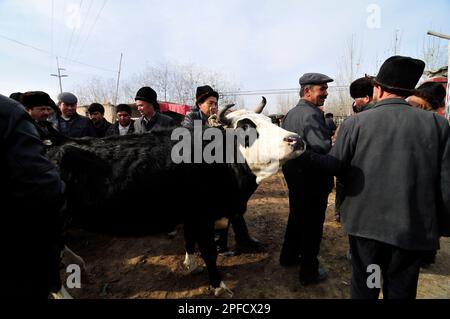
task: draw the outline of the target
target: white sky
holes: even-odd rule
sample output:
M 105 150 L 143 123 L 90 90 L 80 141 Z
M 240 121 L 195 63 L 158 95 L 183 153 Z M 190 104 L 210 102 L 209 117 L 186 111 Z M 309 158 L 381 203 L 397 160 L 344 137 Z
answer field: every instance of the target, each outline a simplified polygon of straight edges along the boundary
M 56 72 L 56 55 L 99 67 L 108 71 L 91 68 L 62 59 L 61 63 L 69 77 L 63 79 L 63 89 L 68 92 L 93 76 L 115 79 L 121 51 L 124 55 L 122 78 L 127 79 L 147 65 L 169 62 L 183 64 L 192 63 L 202 68 L 222 73 L 242 90 L 253 90 L 293 88 L 298 87 L 298 79 L 304 72 L 319 72 L 335 77 L 339 72 L 338 61 L 344 54 L 352 36 L 362 59 L 354 78 L 367 74 L 375 74 L 380 63 L 391 55 L 388 51 L 393 48 L 395 29 L 400 39 L 398 53 L 420 58 L 427 31 L 431 29 L 450 35 L 450 0 L 411 1 L 383 0 L 314 1 L 292 0 L 149 0 L 0 0 L 0 94 L 7 95 L 15 91 L 43 90 L 55 97 L 59 90 L 58 79 L 49 75 Z M 54 55 L 37 51 L 4 38 L 6 37 L 39 48 Z M 372 19 L 377 13 L 370 8 L 379 9 L 379 27 L 371 28 L 368 22 L 378 22 Z M 248 106 L 260 97 L 247 97 L 244 102 Z M 269 103 L 276 96 L 268 96 Z M 441 45 L 448 45 L 443 39 Z

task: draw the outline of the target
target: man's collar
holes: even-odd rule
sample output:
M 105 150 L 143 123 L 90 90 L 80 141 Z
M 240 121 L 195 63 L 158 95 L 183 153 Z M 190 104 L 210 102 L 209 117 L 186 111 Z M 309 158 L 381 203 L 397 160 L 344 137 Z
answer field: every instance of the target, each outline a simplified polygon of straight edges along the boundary
M 380 101 L 375 104 L 375 107 L 378 107 L 386 105 L 397 104 L 402 104 L 408 106 L 410 106 L 406 100 L 402 98 L 390 98 L 388 99 L 387 99 Z

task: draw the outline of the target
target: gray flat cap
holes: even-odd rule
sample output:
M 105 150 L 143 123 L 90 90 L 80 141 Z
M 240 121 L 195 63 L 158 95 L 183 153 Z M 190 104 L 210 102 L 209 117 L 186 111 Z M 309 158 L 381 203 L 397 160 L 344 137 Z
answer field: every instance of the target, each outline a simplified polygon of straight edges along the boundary
M 335 81 L 334 80 L 327 76 L 323 74 L 319 73 L 305 73 L 299 80 L 300 85 L 303 86 L 308 84 L 312 84 L 317 85 L 327 83 Z
M 58 101 L 63 103 L 73 105 L 73 104 L 77 104 L 78 101 L 76 96 L 73 94 L 68 92 L 64 92 L 58 95 Z

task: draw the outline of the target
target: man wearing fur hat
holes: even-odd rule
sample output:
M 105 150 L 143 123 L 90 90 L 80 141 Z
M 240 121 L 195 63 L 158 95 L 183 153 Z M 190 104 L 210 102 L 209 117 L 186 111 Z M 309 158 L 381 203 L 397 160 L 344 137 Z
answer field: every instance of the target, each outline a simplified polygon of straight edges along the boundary
M 159 112 L 160 108 L 157 99 L 157 93 L 150 87 L 142 87 L 137 93 L 135 98 L 137 110 L 138 109 L 142 116 L 134 122 L 135 133 L 142 134 L 140 133 L 150 132 L 154 130 L 159 130 L 164 128 L 168 128 L 174 126 L 175 124 L 172 118 Z
M 352 82 L 350 86 L 350 94 L 354 101 L 353 106 L 353 110 L 356 114 L 373 108 L 374 104 L 372 100 L 373 94 L 373 85 L 371 80 L 366 77 L 362 77 Z
M 414 299 L 416 295 L 420 266 L 423 255 L 438 248 L 439 236 L 450 236 L 450 129 L 447 121 L 435 113 L 412 108 L 404 99 L 416 93 L 415 86 L 422 75 L 425 65 L 424 61 L 402 56 L 393 56 L 385 61 L 378 74 L 373 80 L 375 108 L 351 117 L 342 124 L 337 140 L 328 158 L 338 159 L 333 171 L 340 175 L 344 183 L 346 196 L 342 205 L 342 218 L 344 229 L 348 234 L 352 256 L 352 270 L 351 297 L 361 299 L 377 299 L 381 288 L 379 284 L 382 276 L 384 299 Z
M 196 107 L 191 111 L 187 113 L 181 125 L 186 128 L 190 129 L 194 129 L 194 121 L 201 121 L 203 128 L 209 127 L 208 118 L 212 115 L 217 114 L 218 108 L 218 104 L 219 96 L 218 92 L 214 91 L 210 86 L 206 85 L 197 88 L 196 93 Z
M 35 125 L 40 136 L 42 141 L 47 145 L 51 145 L 52 141 L 56 141 L 57 139 L 61 137 L 59 132 L 53 127 L 51 122 L 48 121 L 50 114 L 56 110 L 56 105 L 47 93 L 39 91 L 31 91 L 22 94 L 20 98 L 22 105 L 24 105 L 28 113 L 34 121 Z

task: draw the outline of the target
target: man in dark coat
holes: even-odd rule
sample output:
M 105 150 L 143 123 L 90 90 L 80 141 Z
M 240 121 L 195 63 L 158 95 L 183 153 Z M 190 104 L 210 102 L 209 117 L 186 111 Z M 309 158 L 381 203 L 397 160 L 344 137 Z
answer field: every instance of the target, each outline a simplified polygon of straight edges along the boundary
M 337 128 L 335 123 L 334 121 L 334 117 L 333 113 L 329 113 L 325 114 L 325 121 L 327 125 L 329 127 L 330 133 L 331 138 L 334 135 Z
M 244 216 L 240 214 L 230 219 L 228 226 L 216 231 L 216 243 L 219 253 L 226 257 L 234 256 L 244 251 L 250 251 L 262 248 L 262 243 L 258 240 L 250 235 L 248 229 Z M 195 122 L 198 121 L 201 123 L 201 128 L 205 129 L 209 127 L 208 118 L 212 115 L 217 114 L 218 110 L 218 104 L 219 94 L 211 87 L 206 85 L 204 86 L 197 87 L 196 94 L 196 105 L 194 109 L 186 115 L 181 125 L 186 128 L 190 129 L 194 129 Z M 228 246 L 228 242 L 229 224 L 231 224 L 235 235 L 236 246 L 235 250 L 230 250 Z M 188 247 L 188 252 L 194 250 Z M 187 238 L 185 242 L 190 242 Z
M 219 99 L 219 94 L 215 91 L 210 86 L 206 85 L 197 88 L 196 93 L 196 105 L 191 111 L 187 113 L 181 125 L 182 126 L 189 129 L 194 129 L 194 121 L 201 121 L 202 127 L 205 128 L 209 127 L 208 118 L 212 115 L 217 114 L 218 108 L 217 104 Z
M 332 176 L 321 171 L 310 167 L 298 160 L 292 160 L 283 165 L 283 171 L 289 190 L 289 196 L 290 212 L 283 245 L 280 256 L 280 265 L 287 266 L 297 264 L 301 257 L 300 275 L 300 282 L 304 285 L 314 284 L 324 280 L 327 276 L 325 270 L 319 267 L 318 257 L 322 235 L 328 196 L 332 189 L 334 181 Z M 307 73 L 300 78 L 300 100 L 296 107 L 289 111 L 284 120 L 282 127 L 299 135 L 305 140 L 308 149 L 325 155 L 331 148 L 330 130 L 325 122 L 324 114 L 319 107 L 323 106 L 327 95 L 328 83 L 334 81 L 326 75 L 315 73 Z
M 105 111 L 104 106 L 98 103 L 93 103 L 88 107 L 88 111 L 89 117 L 93 125 L 96 134 L 97 135 L 95 136 L 100 138 L 105 137 L 106 132 L 111 125 L 111 123 L 107 121 L 104 117 Z
M 359 113 L 373 108 L 374 104 L 372 100 L 373 92 L 373 84 L 371 80 L 367 77 L 363 77 L 357 79 L 351 83 L 350 88 L 350 95 L 354 100 L 353 107 L 354 113 Z
M 373 84 L 371 80 L 367 77 L 363 77 L 357 79 L 351 83 L 350 88 L 350 96 L 354 99 L 353 106 L 353 110 L 355 114 L 374 108 L 373 97 Z M 335 220 L 340 223 L 341 215 L 341 205 L 344 198 L 344 188 L 339 178 L 336 178 L 336 188 L 335 211 Z M 334 145 L 336 140 L 339 133 L 339 127 L 335 133 L 332 139 Z M 348 257 L 352 256 L 349 252 Z
M 28 113 L 34 121 L 34 123 L 41 139 L 45 145 L 51 145 L 59 140 L 64 139 L 58 131 L 53 127 L 52 123 L 48 121 L 50 114 L 56 110 L 56 106 L 54 102 L 47 93 L 39 91 L 29 91 L 31 92 L 26 92 L 21 95 L 20 101 L 26 109 Z
M 57 123 L 57 128 L 60 133 L 68 137 L 76 138 L 87 137 L 97 137 L 92 123 L 87 117 L 79 115 L 76 111 L 77 107 L 78 99 L 74 94 L 68 92 L 64 92 L 58 95 L 58 105 L 62 113 L 58 116 Z
M 160 109 L 159 104 L 157 101 L 157 94 L 152 88 L 148 87 L 142 87 L 137 93 L 135 99 L 138 110 L 142 115 L 139 119 L 134 122 L 135 133 L 142 134 L 140 133 L 150 132 L 154 130 L 158 130 L 175 126 L 175 123 L 172 118 L 166 115 L 160 113 Z
M 330 153 L 331 158 L 338 159 L 336 171 L 340 172 L 345 188 L 345 199 L 342 205 L 342 218 L 344 229 L 349 235 L 353 270 L 351 292 L 351 298 L 377 299 L 381 288 L 379 284 L 383 275 L 383 294 L 385 298 L 415 298 L 421 260 L 424 253 L 437 249 L 440 235 L 450 235 L 450 131 L 448 122 L 437 114 L 413 108 L 405 101 L 406 97 L 415 93 L 414 88 L 421 76 L 425 66 L 423 61 L 401 56 L 396 56 L 386 59 L 374 81 L 374 108 L 347 119 L 341 126 L 336 143 Z
M 0 240 L 2 259 L 0 266 L 2 288 L 0 292 L 0 296 L 20 298 L 36 298 L 47 299 L 50 292 L 56 292 L 62 287 L 59 275 L 60 253 L 62 246 L 60 209 L 63 203 L 63 186 L 56 168 L 44 155 L 44 148 L 31 118 L 20 104 L 13 100 L 0 95 L 0 164 L 1 169 L 0 200 L 4 205 L 8 205 L 10 209 L 2 209 Z
M 132 113 L 131 107 L 127 104 L 118 104 L 116 110 L 117 122 L 110 126 L 106 132 L 106 136 L 120 135 L 121 136 L 134 133 L 134 121 L 131 117 Z

